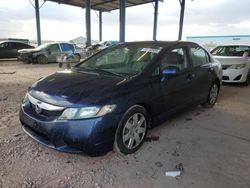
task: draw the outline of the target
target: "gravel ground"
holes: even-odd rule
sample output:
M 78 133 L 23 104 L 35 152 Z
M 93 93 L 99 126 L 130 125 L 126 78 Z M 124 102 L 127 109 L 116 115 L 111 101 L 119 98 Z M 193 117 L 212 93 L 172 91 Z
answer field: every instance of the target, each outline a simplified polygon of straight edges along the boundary
M 250 87 L 245 87 L 234 85 L 223 85 L 218 102 L 213 109 L 205 109 L 199 106 L 178 114 L 171 118 L 166 122 L 150 131 L 146 142 L 137 153 L 125 156 L 112 152 L 100 157 L 91 157 L 84 155 L 62 153 L 45 147 L 35 142 L 22 131 L 18 117 L 19 106 L 28 86 L 41 77 L 59 69 L 56 64 L 42 65 L 32 65 L 14 61 L 0 61 L 0 187 L 61 187 L 68 188 L 72 187 L 101 188 L 137 187 L 142 188 L 180 187 L 187 188 L 250 188 Z M 185 169 L 179 178 L 166 177 L 164 172 L 173 170 L 180 162 Z

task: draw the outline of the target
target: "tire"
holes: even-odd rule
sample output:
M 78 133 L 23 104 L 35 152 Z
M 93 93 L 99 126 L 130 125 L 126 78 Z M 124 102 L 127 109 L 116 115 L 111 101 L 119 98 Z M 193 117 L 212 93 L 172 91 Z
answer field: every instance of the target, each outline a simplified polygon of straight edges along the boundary
M 37 58 L 37 62 L 40 64 L 47 64 L 48 62 L 48 61 L 47 57 L 43 55 L 39 55 Z
M 150 122 L 150 119 L 146 109 L 141 106 L 137 105 L 135 105 L 128 109 L 126 113 L 123 116 L 119 124 L 116 132 L 114 146 L 114 150 L 119 153 L 125 154 L 125 155 L 134 153 L 135 152 L 141 147 L 144 141 L 147 134 L 149 122 Z
M 209 90 L 209 95 L 208 93 L 207 101 L 202 104 L 203 107 L 209 108 L 213 107 L 217 100 L 219 92 L 219 84 L 216 80 L 211 86 Z
M 81 58 L 82 57 L 78 54 L 75 54 L 75 59 L 77 63 L 80 62 Z
M 244 83 L 245 86 L 248 86 L 250 82 L 250 70 L 247 75 L 246 80 Z

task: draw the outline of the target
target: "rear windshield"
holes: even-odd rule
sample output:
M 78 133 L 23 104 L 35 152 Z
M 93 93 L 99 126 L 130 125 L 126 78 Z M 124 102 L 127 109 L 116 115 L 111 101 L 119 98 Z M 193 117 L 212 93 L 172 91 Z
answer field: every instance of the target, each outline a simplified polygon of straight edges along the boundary
M 243 56 L 243 53 L 247 51 L 249 54 L 250 50 L 250 47 L 248 46 L 220 46 L 218 47 L 217 47 L 213 50 L 211 51 L 212 55 L 221 56 Z

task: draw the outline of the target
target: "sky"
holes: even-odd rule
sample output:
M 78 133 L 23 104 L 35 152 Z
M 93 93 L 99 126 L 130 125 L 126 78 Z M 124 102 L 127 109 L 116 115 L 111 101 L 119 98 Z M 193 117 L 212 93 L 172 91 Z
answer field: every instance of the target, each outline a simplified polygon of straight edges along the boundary
M 239 35 L 250 34 L 250 13 L 249 15 L 250 0 L 186 0 L 186 6 L 183 33 L 183 39 L 185 40 L 187 36 L 234 35 Z M 65 41 L 81 36 L 85 37 L 85 9 L 66 5 L 59 4 L 46 1 L 40 10 L 41 28 L 42 40 Z M 28 0 L 0 0 L 0 38 L 26 38 L 32 40 L 36 40 L 36 33 L 35 10 Z M 154 8 L 152 3 L 148 4 L 132 7 L 126 9 L 126 41 L 131 41 L 152 40 L 153 30 L 153 22 Z M 159 3 L 158 27 L 157 34 L 157 40 L 176 40 L 178 37 L 178 29 L 180 10 L 179 0 L 165 0 Z M 103 40 L 119 40 L 119 10 L 103 13 Z M 93 40 L 98 40 L 99 35 L 98 20 L 98 12 L 91 10 L 91 34 Z M 34 0 L 30 0 L 33 4 Z M 40 4 L 44 1 L 40 0 Z

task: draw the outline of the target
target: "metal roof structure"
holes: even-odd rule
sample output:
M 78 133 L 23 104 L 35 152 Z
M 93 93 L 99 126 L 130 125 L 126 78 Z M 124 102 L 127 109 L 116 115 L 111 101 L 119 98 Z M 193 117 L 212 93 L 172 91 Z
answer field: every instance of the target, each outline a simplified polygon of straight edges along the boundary
M 109 12 L 113 10 L 119 9 L 119 15 L 120 21 L 119 19 L 120 35 L 120 42 L 125 42 L 126 8 L 128 7 L 150 3 L 154 3 L 154 13 L 153 36 L 153 40 L 156 40 L 157 31 L 158 13 L 158 7 L 159 1 L 163 2 L 163 0 L 44 0 L 44 4 L 47 1 L 53 2 L 61 4 L 70 5 L 80 7 L 86 9 L 85 13 L 86 25 L 86 34 L 87 40 L 86 45 L 89 46 L 91 45 L 91 10 L 99 10 L 99 40 L 102 41 L 102 12 Z M 34 5 L 31 3 L 35 9 L 36 16 L 37 36 L 37 40 L 39 46 L 41 43 L 40 20 L 40 16 L 39 9 L 43 5 L 39 6 L 39 0 L 33 0 L 35 1 Z M 182 36 L 183 24 L 184 20 L 185 2 L 187 0 L 179 0 L 180 6 L 181 8 L 179 26 L 179 31 L 178 40 L 181 40 Z
M 104 12 L 109 11 L 115 10 L 120 8 L 120 1 L 118 0 L 91 0 L 90 3 L 91 9 L 95 10 L 99 10 Z M 45 0 L 55 2 L 61 4 L 71 5 L 79 7 L 86 8 L 85 0 Z M 155 0 L 126 0 L 125 5 L 125 7 L 129 7 L 139 5 L 155 2 Z

